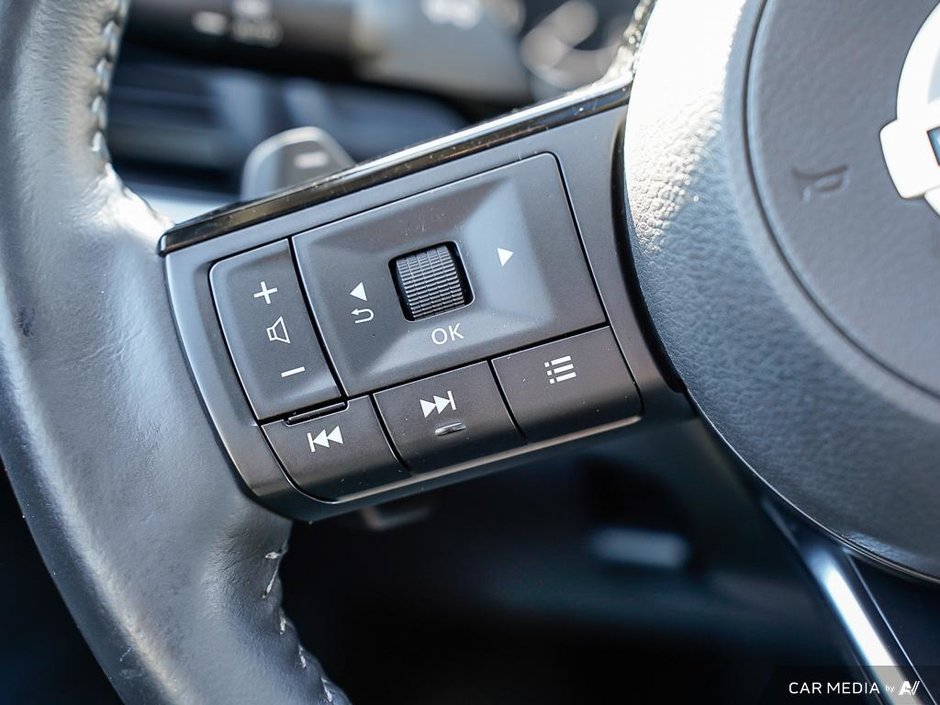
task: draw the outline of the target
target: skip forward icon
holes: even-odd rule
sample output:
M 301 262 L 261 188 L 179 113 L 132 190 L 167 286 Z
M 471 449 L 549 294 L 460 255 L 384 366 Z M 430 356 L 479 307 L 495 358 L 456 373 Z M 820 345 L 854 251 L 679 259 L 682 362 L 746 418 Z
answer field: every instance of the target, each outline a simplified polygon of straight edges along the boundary
M 336 426 L 333 430 L 328 433 L 326 429 L 321 430 L 315 437 L 311 431 L 306 434 L 311 453 L 315 453 L 318 446 L 325 448 L 330 448 L 332 443 L 342 445 L 344 442 L 340 427 Z
M 445 398 L 434 394 L 432 402 L 423 399 L 419 399 L 424 418 L 426 418 L 436 410 L 437 414 L 440 414 L 449 408 L 454 411 L 456 411 L 455 399 L 452 390 L 447 390 Z

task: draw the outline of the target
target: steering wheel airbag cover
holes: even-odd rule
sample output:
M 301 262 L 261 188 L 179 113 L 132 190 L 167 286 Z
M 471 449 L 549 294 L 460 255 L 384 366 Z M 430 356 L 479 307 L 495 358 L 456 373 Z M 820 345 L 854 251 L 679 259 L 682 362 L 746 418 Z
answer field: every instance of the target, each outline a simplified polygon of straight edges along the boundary
M 937 474 L 940 455 L 940 402 L 885 368 L 838 330 L 801 286 L 770 232 L 752 180 L 745 109 L 750 54 L 764 4 L 755 0 L 718 0 L 707 3 L 660 0 L 651 18 L 641 53 L 625 133 L 626 186 L 631 222 L 631 245 L 642 292 L 662 344 L 701 412 L 736 453 L 779 495 L 831 532 L 873 556 L 910 571 L 940 578 L 940 482 Z M 872 139 L 877 140 L 880 125 L 872 125 Z M 794 4 L 808 9 L 813 2 Z

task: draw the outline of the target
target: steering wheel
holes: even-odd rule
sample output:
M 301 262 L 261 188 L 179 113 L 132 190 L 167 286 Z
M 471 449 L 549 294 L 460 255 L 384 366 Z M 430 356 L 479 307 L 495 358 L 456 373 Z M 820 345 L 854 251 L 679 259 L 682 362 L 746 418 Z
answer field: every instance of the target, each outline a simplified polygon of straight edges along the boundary
M 936 215 L 924 200 L 899 196 L 881 151 L 880 129 L 896 119 L 918 126 L 906 144 L 933 149 L 916 116 L 895 114 L 898 77 L 911 44 L 933 8 L 934 0 L 912 0 L 886 11 L 875 1 L 737 0 L 644 3 L 609 78 L 586 89 L 264 200 L 229 208 L 175 228 L 124 187 L 110 164 L 105 137 L 109 83 L 128 6 L 123 0 L 5 2 L 2 6 L 3 118 L 0 129 L 8 166 L 0 190 L 2 457 L 35 540 L 78 625 L 125 702 L 342 703 L 345 697 L 302 646 L 281 607 L 278 569 L 294 518 L 311 519 L 398 497 L 520 461 L 594 433 L 634 433 L 696 412 L 782 503 L 854 552 L 903 572 L 940 580 L 940 481 L 940 385 Z M 221 286 L 241 286 L 236 265 L 288 237 L 314 319 L 323 375 L 285 406 L 270 405 L 239 350 L 240 309 L 227 309 Z M 498 380 L 502 393 L 477 416 L 433 428 L 438 438 L 455 438 L 450 455 L 414 454 L 394 425 L 410 412 L 389 413 L 397 384 L 467 365 Z M 494 301 L 472 245 L 459 238 L 478 224 L 516 238 L 514 246 L 491 242 L 493 268 L 538 262 L 539 290 L 540 315 L 518 316 L 511 336 L 496 320 L 484 339 L 466 342 L 474 317 Z M 360 332 L 388 306 L 409 330 L 427 330 L 412 284 L 428 296 L 436 316 L 450 315 L 442 293 L 460 297 L 464 320 L 438 318 L 427 340 L 385 371 L 356 357 L 367 346 L 338 344 L 339 321 Z M 531 349 L 560 395 L 573 387 L 572 369 L 587 383 L 595 363 L 611 373 L 597 403 L 582 404 L 563 417 L 511 385 Z M 380 254 L 385 298 L 350 284 L 337 319 L 314 293 L 346 265 L 345 241 Z M 354 426 L 320 420 L 355 409 L 382 421 L 373 440 L 406 468 L 334 462 L 329 449 L 352 447 Z M 411 415 L 434 419 L 464 402 L 419 385 Z M 315 469 L 296 471 L 277 434 L 305 430 Z M 571 368 L 557 342 L 579 344 L 604 337 L 590 363 Z M 289 345 L 283 316 L 255 320 L 271 345 Z M 334 246 L 322 276 L 304 247 Z M 413 228 L 445 228 L 434 252 Z M 468 426 L 482 429 L 471 454 L 457 444 Z M 581 242 L 559 267 L 552 247 Z M 438 280 L 422 269 L 432 256 L 448 275 Z M 422 208 L 444 211 L 447 229 Z M 512 441 L 494 429 L 509 419 Z M 461 207 L 471 201 L 482 206 L 463 218 Z M 386 234 L 410 232 L 406 243 Z

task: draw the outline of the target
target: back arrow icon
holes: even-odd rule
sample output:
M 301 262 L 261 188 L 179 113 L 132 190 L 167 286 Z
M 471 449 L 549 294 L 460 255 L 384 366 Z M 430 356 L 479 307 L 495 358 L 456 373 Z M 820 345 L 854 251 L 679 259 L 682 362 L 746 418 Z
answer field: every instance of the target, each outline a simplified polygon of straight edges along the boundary
M 371 322 L 374 318 L 374 312 L 369 308 L 365 308 L 361 309 L 357 308 L 351 311 L 351 315 L 356 316 L 355 324 Z

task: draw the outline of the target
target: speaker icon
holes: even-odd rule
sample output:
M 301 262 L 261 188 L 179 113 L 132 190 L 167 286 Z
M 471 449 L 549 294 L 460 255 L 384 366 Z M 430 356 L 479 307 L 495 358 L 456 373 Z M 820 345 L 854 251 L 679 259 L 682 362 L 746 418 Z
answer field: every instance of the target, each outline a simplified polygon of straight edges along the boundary
M 286 344 L 290 344 L 290 338 L 283 317 L 279 317 L 271 326 L 266 328 L 267 335 L 270 342 L 281 342 Z

